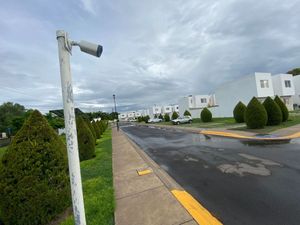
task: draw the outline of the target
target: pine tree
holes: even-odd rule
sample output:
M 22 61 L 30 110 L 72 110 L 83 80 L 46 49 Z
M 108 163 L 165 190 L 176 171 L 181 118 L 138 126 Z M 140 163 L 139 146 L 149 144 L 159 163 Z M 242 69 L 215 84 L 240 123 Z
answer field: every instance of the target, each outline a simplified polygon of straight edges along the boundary
M 248 128 L 254 129 L 265 128 L 263 127 L 267 124 L 268 118 L 266 110 L 263 105 L 259 102 L 257 98 L 253 97 L 250 102 L 249 102 L 245 111 L 245 121 L 247 125 Z
M 77 127 L 77 131 L 78 143 L 79 153 L 80 161 L 82 161 L 90 159 L 94 157 L 95 155 L 95 141 L 92 134 L 91 130 L 88 127 L 88 126 L 84 120 L 80 115 L 76 120 Z
M 1 218 L 5 225 L 35 225 L 46 224 L 70 205 L 70 192 L 66 147 L 60 138 L 39 111 L 35 110 L 24 123 L 22 127 L 16 135 L 7 150 L 2 159 L 2 165 L 0 169 L 0 206 Z

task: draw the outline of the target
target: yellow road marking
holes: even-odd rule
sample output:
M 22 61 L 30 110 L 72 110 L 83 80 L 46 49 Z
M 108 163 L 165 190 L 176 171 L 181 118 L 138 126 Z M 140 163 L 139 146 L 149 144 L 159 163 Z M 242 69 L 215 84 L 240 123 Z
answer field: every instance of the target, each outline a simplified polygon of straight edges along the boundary
M 199 225 L 222 225 L 222 223 L 217 219 L 196 200 L 188 193 L 185 191 L 175 190 L 170 191 L 191 215 Z
M 152 173 L 152 171 L 148 169 L 144 170 L 138 171 L 137 172 L 139 176 L 145 175 L 151 173 Z
M 279 137 L 259 137 L 247 136 L 234 133 L 220 131 L 216 131 L 204 130 L 199 132 L 201 133 L 199 134 L 210 135 L 226 137 L 242 139 L 260 140 L 285 140 L 289 139 L 300 138 L 300 132 L 297 132 L 291 135 Z

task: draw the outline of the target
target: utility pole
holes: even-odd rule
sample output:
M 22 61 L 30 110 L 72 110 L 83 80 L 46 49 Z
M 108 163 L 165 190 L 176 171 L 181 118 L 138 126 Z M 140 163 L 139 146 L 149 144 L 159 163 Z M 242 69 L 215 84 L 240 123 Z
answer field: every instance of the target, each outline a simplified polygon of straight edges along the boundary
M 75 225 L 86 225 L 85 211 L 84 206 L 81 177 L 77 135 L 74 106 L 73 94 L 72 79 L 70 67 L 70 57 L 72 46 L 79 46 L 82 51 L 95 56 L 100 57 L 102 50 L 102 46 L 91 43 L 84 41 L 76 42 L 68 39 L 68 33 L 62 30 L 58 30 L 56 33 L 58 44 L 59 59 L 62 91 L 63 102 L 64 108 L 64 117 L 66 134 L 67 148 L 69 169 L 71 189 L 73 210 Z
M 116 105 L 115 94 L 113 94 L 114 105 L 115 109 L 115 113 L 117 117 L 117 122 L 116 123 L 117 127 L 117 131 L 119 131 L 118 117 L 118 115 Z

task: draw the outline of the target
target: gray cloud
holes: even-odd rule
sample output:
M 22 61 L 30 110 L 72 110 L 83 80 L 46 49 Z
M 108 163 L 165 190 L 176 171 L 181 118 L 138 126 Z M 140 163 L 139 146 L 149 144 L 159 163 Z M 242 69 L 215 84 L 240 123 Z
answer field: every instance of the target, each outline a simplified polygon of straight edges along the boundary
M 138 109 L 156 104 L 176 103 L 178 98 L 183 95 L 211 93 L 220 84 L 255 71 L 281 73 L 299 65 L 300 55 L 300 45 L 298 39 L 300 34 L 298 14 L 300 3 L 296 0 L 286 2 L 266 0 L 256 2 L 232 0 L 228 1 L 185 1 L 181 0 L 155 1 L 108 1 L 80 0 L 71 4 L 62 1 L 56 2 L 10 1 L 3 4 L 0 10 L 0 29 L 6 31 L 0 38 L 0 102 L 13 101 L 45 111 L 62 106 L 57 48 L 54 30 L 63 28 L 69 31 L 73 39 L 85 39 L 101 43 L 104 47 L 103 56 L 99 59 L 83 54 L 75 47 L 71 59 L 76 105 L 85 110 L 112 110 L 112 95 L 116 94 L 120 110 Z

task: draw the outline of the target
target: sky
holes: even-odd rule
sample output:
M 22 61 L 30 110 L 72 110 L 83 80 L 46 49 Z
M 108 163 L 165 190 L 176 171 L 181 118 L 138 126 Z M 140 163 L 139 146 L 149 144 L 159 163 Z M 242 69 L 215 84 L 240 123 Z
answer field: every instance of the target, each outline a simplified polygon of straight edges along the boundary
M 284 73 L 293 68 L 300 66 L 300 21 L 299 17 L 300 1 L 264 0 L 257 1 L 247 0 L 229 0 L 223 1 L 201 0 L 154 0 L 150 1 L 146 0 L 67 0 L 63 1 L 33 0 L 20 1 L 1 1 L 0 14 L 0 104 L 9 101 L 21 104 L 28 108 L 38 109 L 44 113 L 49 110 L 62 108 L 62 103 L 56 34 L 56 30 L 62 29 L 68 32 L 72 40 L 85 40 L 101 44 L 103 48 L 103 55 L 98 58 L 82 53 L 77 47 L 73 47 L 71 61 L 75 105 L 84 111 L 112 111 L 113 105 L 112 94 L 116 95 L 118 111 L 136 110 L 163 104 L 176 104 L 180 97 L 192 94 L 212 94 L 219 85 L 255 72 Z

